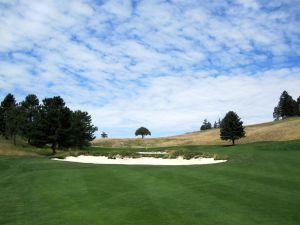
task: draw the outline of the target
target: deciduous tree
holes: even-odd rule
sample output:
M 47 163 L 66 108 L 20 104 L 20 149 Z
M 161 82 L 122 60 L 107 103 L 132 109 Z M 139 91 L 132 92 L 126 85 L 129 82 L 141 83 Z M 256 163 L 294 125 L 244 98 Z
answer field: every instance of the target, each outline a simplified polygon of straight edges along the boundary
M 143 136 L 151 135 L 151 133 L 148 129 L 144 127 L 141 127 L 137 129 L 135 133 L 135 136 L 137 136 L 141 135 L 143 139 L 145 137 Z

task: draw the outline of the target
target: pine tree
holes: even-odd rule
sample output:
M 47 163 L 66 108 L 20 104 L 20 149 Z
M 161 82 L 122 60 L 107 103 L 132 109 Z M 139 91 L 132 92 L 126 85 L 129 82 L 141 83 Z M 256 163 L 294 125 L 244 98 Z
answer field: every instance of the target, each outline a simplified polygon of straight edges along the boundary
M 1 101 L 0 112 L 0 135 L 2 135 L 8 138 L 6 134 L 6 125 L 5 118 L 7 109 L 8 111 L 11 107 L 15 107 L 16 105 L 16 101 L 13 95 L 9 93 L 9 95 L 8 93 L 2 102 Z
M 15 98 L 12 94 L 8 94 L 1 103 L 0 110 L 0 134 L 16 142 L 16 136 L 19 135 L 26 138 L 29 144 L 39 147 L 43 147 L 48 144 L 50 144 L 54 155 L 57 148 L 62 149 L 73 147 L 82 148 L 89 145 L 91 141 L 95 138 L 94 134 L 98 128 L 93 125 L 91 117 L 87 112 L 77 111 L 73 112 L 66 106 L 64 100 L 58 96 L 44 99 L 41 106 L 36 95 L 28 95 L 20 104 L 16 104 Z
M 108 136 L 106 132 L 105 134 L 104 130 L 101 134 L 102 139 L 103 138 L 107 138 Z
M 201 131 L 206 130 L 207 121 L 206 118 L 203 122 L 203 123 L 200 128 Z
M 297 102 L 289 95 L 287 91 L 285 91 L 281 94 L 279 102 L 277 107 L 278 107 L 277 109 L 275 108 L 277 111 L 277 113 L 276 114 L 275 109 L 273 115 L 278 116 L 277 114 L 278 113 L 280 114 L 280 117 L 284 119 L 285 118 L 291 117 L 297 115 Z
M 39 101 L 36 95 L 31 94 L 31 95 L 26 96 L 25 100 L 21 102 L 21 113 L 23 114 L 22 129 L 22 136 L 26 138 L 28 143 L 31 144 L 31 140 L 34 135 L 36 132 L 37 127 L 39 119 L 40 108 Z
M 43 104 L 40 112 L 39 125 L 37 128 L 38 133 L 35 133 L 33 137 L 34 143 L 41 145 L 46 144 L 50 144 L 54 155 L 58 147 L 67 147 L 71 146 L 70 142 L 71 126 L 71 110 L 65 106 L 64 100 L 60 96 L 56 96 L 52 98 L 46 98 L 43 100 Z M 46 138 L 43 140 L 39 139 L 41 138 Z
M 300 95 L 297 100 L 296 109 L 297 107 L 297 115 L 300 116 Z
M 201 125 L 200 130 L 205 130 L 213 128 L 212 127 L 211 123 L 206 119 L 203 121 L 202 127 Z
M 277 106 L 274 108 L 273 114 L 273 118 L 276 120 L 279 120 L 281 116 L 280 108 Z
M 221 119 L 219 117 L 218 122 L 218 128 L 220 128 L 221 124 Z
M 245 137 L 245 133 L 243 125 L 243 123 L 239 117 L 235 112 L 231 111 L 229 111 L 224 118 L 221 123 L 220 130 L 220 138 L 223 140 L 231 140 L 233 145 L 235 144 L 235 140 Z
M 214 129 L 218 128 L 218 124 L 215 120 L 213 127 L 214 128 L 216 128 Z
M 91 117 L 87 112 L 83 112 L 79 110 L 72 113 L 71 122 L 72 138 L 71 145 L 78 148 L 81 148 L 89 146 L 91 141 L 95 139 L 94 132 L 95 132 L 99 129 L 98 128 L 92 125 L 92 121 Z
M 23 121 L 22 117 L 23 115 L 21 111 L 21 107 L 19 105 L 15 105 L 8 108 L 5 112 L 5 136 L 13 140 L 13 143 L 16 144 L 16 136 L 20 134 L 21 134 L 22 121 Z

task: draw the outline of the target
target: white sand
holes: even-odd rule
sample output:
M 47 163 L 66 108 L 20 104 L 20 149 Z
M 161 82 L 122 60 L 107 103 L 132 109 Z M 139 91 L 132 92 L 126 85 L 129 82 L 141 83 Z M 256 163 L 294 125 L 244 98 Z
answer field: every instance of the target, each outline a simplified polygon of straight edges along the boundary
M 138 154 L 149 155 L 157 155 L 162 154 L 160 155 L 169 154 L 166 152 L 138 152 Z
M 105 156 L 88 156 L 80 155 L 82 156 L 74 157 L 70 156 L 65 158 L 66 159 L 53 159 L 55 160 L 73 162 L 85 163 L 100 164 L 108 164 L 129 165 L 193 165 L 212 164 L 225 162 L 228 160 L 215 160 L 212 158 L 195 158 L 188 160 L 181 157 L 179 157 L 175 159 L 166 159 L 149 157 L 131 158 L 124 158 L 110 159 Z

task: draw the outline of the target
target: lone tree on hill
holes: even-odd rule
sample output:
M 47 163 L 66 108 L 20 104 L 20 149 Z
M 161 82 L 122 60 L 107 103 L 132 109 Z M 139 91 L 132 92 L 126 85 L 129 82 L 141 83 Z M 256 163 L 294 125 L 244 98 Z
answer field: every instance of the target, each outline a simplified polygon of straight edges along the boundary
M 151 133 L 147 128 L 143 127 L 141 127 L 137 129 L 135 133 L 135 136 L 141 135 L 142 137 L 143 139 L 144 137 L 145 136 L 150 135 L 151 137 Z
M 229 111 L 221 122 L 220 131 L 220 138 L 223 140 L 231 140 L 233 145 L 235 144 L 235 140 L 245 137 L 245 133 L 243 125 L 243 123 L 239 117 L 235 112 L 231 111 Z
M 103 138 L 107 138 L 108 136 L 106 132 L 105 134 L 104 130 L 101 134 L 102 139 Z

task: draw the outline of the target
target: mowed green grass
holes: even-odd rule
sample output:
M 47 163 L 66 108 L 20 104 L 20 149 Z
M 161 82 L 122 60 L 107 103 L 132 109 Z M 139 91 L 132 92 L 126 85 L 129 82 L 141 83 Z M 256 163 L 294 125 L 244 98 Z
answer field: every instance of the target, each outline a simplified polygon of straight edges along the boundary
M 194 224 L 211 225 L 300 225 L 300 141 L 290 141 L 288 142 L 270 142 L 240 145 L 233 147 L 211 146 L 201 146 L 179 147 L 192 151 L 211 152 L 228 156 L 231 160 L 222 164 L 193 166 L 133 166 L 81 164 L 66 162 L 54 161 L 44 156 L 0 156 L 0 225 L 7 225 L 47 225 L 77 225 L 90 224 L 119 225 L 190 225 Z

